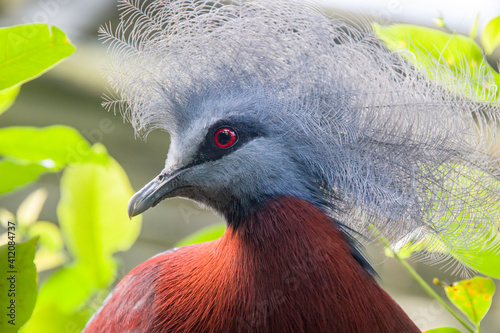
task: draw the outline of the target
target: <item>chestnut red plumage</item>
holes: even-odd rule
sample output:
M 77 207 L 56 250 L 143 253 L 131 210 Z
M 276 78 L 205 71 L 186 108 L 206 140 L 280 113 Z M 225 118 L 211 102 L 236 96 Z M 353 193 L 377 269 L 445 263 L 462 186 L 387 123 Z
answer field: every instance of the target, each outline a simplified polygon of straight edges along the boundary
M 321 210 L 298 198 L 280 197 L 256 211 L 236 228 L 228 227 L 222 238 L 211 242 L 188 246 L 156 256 L 137 267 L 124 278 L 86 329 L 84 333 L 113 332 L 194 332 L 198 333 L 239 332 L 299 333 L 304 332 L 369 333 L 415 333 L 420 331 L 403 311 L 353 256 L 354 249 L 342 231 Z

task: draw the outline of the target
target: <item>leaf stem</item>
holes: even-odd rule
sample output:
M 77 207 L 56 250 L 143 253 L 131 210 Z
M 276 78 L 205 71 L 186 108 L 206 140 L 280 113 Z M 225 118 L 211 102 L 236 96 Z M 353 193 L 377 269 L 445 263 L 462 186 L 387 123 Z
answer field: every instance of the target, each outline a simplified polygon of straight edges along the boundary
M 472 333 L 479 333 L 479 327 L 474 327 L 467 321 L 457 313 L 441 296 L 437 294 L 413 268 L 407 261 L 399 257 L 398 254 L 393 251 L 392 252 L 394 256 L 406 269 L 409 273 L 421 286 L 429 295 L 435 299 L 456 319 L 469 331 Z
M 425 281 L 411 266 L 407 261 L 400 257 L 396 251 L 392 250 L 388 241 L 384 238 L 380 232 L 374 225 L 370 225 L 370 228 L 379 239 L 385 247 L 392 251 L 393 255 L 399 262 L 430 296 L 437 300 L 441 305 L 471 333 L 480 333 L 479 325 L 474 324 L 466 320 L 461 316 L 438 294 Z

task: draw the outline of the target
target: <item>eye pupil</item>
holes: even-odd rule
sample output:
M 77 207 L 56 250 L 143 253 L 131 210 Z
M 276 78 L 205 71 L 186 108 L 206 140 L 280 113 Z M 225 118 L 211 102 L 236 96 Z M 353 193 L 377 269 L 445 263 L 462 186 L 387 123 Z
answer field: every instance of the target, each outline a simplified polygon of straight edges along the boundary
M 228 148 L 232 146 L 233 146 L 237 139 L 235 131 L 229 128 L 222 128 L 218 130 L 217 130 L 214 137 L 214 140 L 217 146 L 221 148 Z
M 231 134 L 226 131 L 222 131 L 224 132 L 220 132 L 217 138 L 217 140 L 221 145 L 225 145 L 229 143 L 231 140 Z

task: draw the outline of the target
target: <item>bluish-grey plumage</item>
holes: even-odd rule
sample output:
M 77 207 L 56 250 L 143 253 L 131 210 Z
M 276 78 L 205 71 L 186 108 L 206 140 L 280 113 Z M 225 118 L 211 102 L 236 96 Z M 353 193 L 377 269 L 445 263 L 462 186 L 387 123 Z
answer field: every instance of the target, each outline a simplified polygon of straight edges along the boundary
M 106 73 L 116 96 L 108 99 L 106 106 L 119 108 L 140 135 L 159 128 L 170 132 L 172 141 L 164 172 L 173 171 L 190 164 L 211 125 L 223 119 L 237 119 L 257 125 L 265 133 L 220 159 L 197 165 L 185 172 L 183 180 L 192 189 L 184 195 L 221 211 L 233 200 L 239 201 L 242 211 L 263 198 L 285 195 L 297 196 L 326 207 L 331 215 L 349 227 L 364 235 L 371 235 L 371 223 L 391 240 L 428 238 L 433 249 L 438 246 L 458 257 L 480 237 L 495 235 L 500 219 L 500 168 L 498 158 L 491 154 L 500 113 L 498 104 L 472 101 L 449 92 L 432 83 L 397 55 L 383 48 L 372 32 L 355 30 L 338 21 L 326 17 L 312 5 L 301 1 L 254 1 L 226 4 L 219 1 L 157 0 L 146 6 L 135 0 L 121 0 L 121 22 L 116 29 L 104 28 L 101 35 L 109 42 L 114 61 Z M 448 74 L 450 70 L 436 64 L 436 71 L 452 91 L 459 91 L 464 83 Z

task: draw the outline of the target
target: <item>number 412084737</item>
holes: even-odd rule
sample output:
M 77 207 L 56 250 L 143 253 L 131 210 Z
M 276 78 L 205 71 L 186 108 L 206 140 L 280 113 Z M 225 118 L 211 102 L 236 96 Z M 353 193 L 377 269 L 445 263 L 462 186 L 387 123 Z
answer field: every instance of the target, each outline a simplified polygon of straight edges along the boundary
M 8 236 L 8 259 L 9 267 L 11 270 L 15 269 L 15 244 L 16 246 L 15 239 L 15 232 L 16 227 L 14 222 L 9 221 L 8 224 L 7 228 Z

